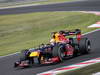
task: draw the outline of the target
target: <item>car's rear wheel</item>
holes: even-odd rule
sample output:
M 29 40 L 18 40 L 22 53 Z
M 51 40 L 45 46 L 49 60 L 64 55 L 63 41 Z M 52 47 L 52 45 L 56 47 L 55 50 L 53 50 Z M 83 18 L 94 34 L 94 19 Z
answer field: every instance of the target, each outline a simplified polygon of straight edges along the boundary
M 91 49 L 91 45 L 90 40 L 86 38 L 82 38 L 79 43 L 79 47 L 81 55 L 82 54 L 86 54 L 90 53 Z

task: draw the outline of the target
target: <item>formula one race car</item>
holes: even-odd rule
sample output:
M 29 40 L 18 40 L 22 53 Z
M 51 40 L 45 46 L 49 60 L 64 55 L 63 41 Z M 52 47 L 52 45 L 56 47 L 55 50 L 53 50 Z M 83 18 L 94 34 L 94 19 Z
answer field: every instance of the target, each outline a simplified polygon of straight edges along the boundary
M 64 41 L 62 40 L 58 41 L 60 42 L 56 41 L 52 44 L 48 44 L 44 45 L 46 44 L 41 44 L 38 48 L 34 49 L 34 48 L 23 50 L 21 51 L 20 56 L 20 60 L 14 63 L 14 67 L 26 67 L 38 64 L 49 64 L 62 62 L 64 60 L 68 58 L 70 58 L 83 54 L 88 54 L 90 52 L 91 48 L 91 44 L 89 39 L 87 38 L 83 38 L 85 37 L 81 36 L 81 30 L 79 29 L 77 29 L 73 31 L 67 31 L 63 30 L 58 32 L 62 34 L 63 34 L 64 37 L 72 35 L 76 35 L 76 37 L 72 38 L 68 38 L 66 39 L 65 37 Z M 59 35 L 58 38 L 60 37 Z

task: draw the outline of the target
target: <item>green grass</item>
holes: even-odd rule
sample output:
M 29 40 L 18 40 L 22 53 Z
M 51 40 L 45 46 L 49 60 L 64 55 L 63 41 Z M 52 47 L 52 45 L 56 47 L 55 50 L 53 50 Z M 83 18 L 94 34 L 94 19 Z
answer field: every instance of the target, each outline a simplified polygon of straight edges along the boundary
M 86 67 L 76 70 L 67 72 L 60 74 L 57 75 L 92 75 L 94 73 L 100 72 L 100 63 L 99 63 L 97 64 L 96 64 Z
M 42 43 L 46 43 L 49 42 L 50 38 L 50 33 L 54 31 L 57 31 L 65 29 L 74 29 L 78 28 L 82 29 L 82 33 L 90 31 L 95 29 L 96 28 L 90 29 L 92 28 L 88 29 L 87 30 L 87 26 L 92 24 L 95 23 L 95 22 L 100 20 L 100 17 L 92 14 L 86 14 L 78 12 L 44 12 L 40 13 L 41 12 L 37 13 L 31 13 L 25 14 L 9 15 L 0 15 L 0 55 L 4 55 L 16 52 L 21 50 L 22 49 L 35 47 L 40 44 Z

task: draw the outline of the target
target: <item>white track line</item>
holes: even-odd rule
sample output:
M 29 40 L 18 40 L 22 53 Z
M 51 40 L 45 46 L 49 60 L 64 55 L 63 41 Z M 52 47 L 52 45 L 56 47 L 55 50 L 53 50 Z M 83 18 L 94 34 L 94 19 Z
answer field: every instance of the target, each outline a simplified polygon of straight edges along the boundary
M 100 30 L 100 29 L 97 29 L 95 30 L 82 34 L 83 36 L 89 34 L 93 33 Z M 4 58 L 5 57 L 14 55 L 19 53 L 20 52 L 15 52 L 17 53 L 9 54 L 4 56 L 0 56 L 0 58 Z

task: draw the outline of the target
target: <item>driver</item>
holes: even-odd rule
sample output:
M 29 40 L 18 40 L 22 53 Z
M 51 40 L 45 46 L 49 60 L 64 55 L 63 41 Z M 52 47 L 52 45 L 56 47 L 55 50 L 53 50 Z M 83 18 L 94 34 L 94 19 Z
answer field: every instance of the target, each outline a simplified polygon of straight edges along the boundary
M 66 37 L 65 31 L 59 31 L 59 37 L 58 35 L 60 42 L 65 43 L 69 43 L 69 39 L 67 38 Z
M 51 44 L 54 43 L 52 44 L 60 42 L 65 43 L 69 43 L 69 39 L 65 37 L 67 36 L 66 35 L 64 31 L 60 31 L 57 33 L 58 32 L 54 32 L 52 35 L 52 39 L 50 41 Z

